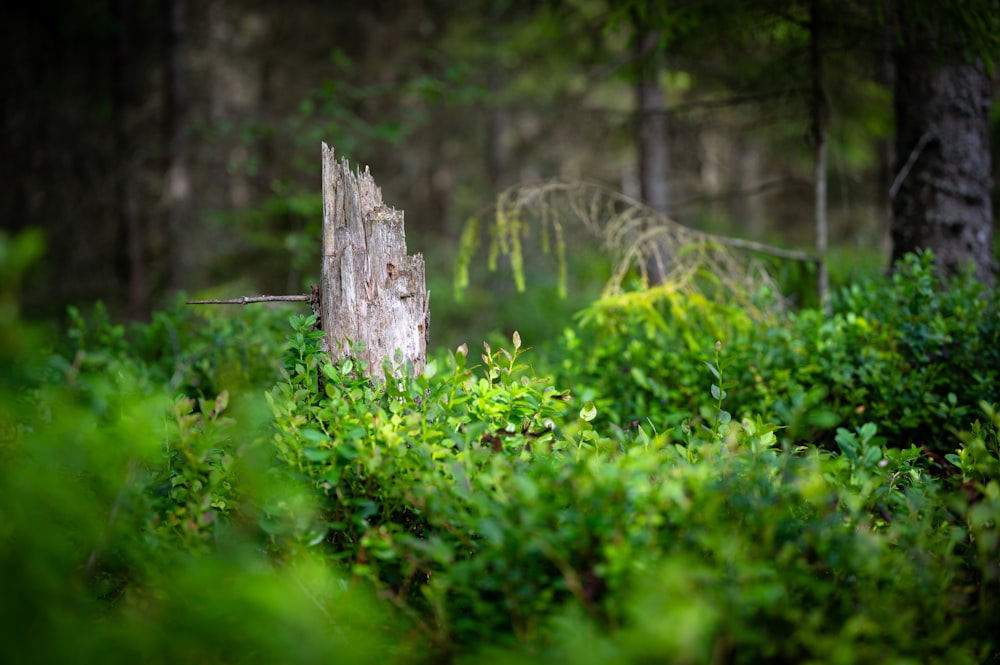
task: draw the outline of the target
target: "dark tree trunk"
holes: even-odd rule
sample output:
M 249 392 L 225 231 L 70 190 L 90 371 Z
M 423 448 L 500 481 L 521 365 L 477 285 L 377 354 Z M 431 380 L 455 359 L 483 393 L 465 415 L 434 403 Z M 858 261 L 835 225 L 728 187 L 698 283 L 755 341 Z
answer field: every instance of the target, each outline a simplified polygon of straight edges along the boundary
M 636 125 L 640 195 L 644 202 L 659 213 L 668 215 L 670 202 L 669 185 L 669 134 L 665 93 L 661 80 L 663 69 L 663 56 L 658 47 L 660 31 L 647 29 L 637 15 L 635 19 L 636 39 L 635 43 L 636 79 Z M 661 247 L 654 247 L 646 263 L 650 282 L 654 284 L 662 282 L 668 270 L 667 259 Z
M 120 276 L 126 286 L 126 298 L 128 314 L 132 319 L 144 318 L 148 311 L 143 234 L 140 219 L 136 156 L 136 144 L 130 122 L 130 114 L 134 105 L 134 87 L 132 83 L 132 65 L 135 55 L 133 49 L 132 36 L 134 29 L 132 0 L 110 0 L 111 13 L 115 20 L 112 54 L 112 117 L 114 137 L 116 197 L 116 211 L 119 227 L 119 250 L 117 263 Z
M 189 272 L 185 263 L 185 244 L 192 207 L 187 138 L 188 94 L 186 62 L 186 0 L 164 0 L 166 39 L 164 137 L 166 148 L 165 207 L 168 255 L 168 283 L 173 289 L 184 287 L 184 278 Z
M 494 195 L 499 195 L 507 186 L 507 176 L 509 160 L 509 151 L 505 138 L 508 126 L 507 112 L 501 104 L 494 101 L 489 110 L 487 118 L 487 171 L 489 183 Z M 503 76 L 497 67 L 493 66 L 489 73 L 489 87 L 491 96 L 494 100 L 499 97 L 503 89 Z
M 960 46 L 936 44 L 929 30 L 920 30 L 910 42 L 900 45 L 895 60 L 896 162 L 900 169 L 893 187 L 892 258 L 894 262 L 908 252 L 926 248 L 934 252 L 939 273 L 945 277 L 954 275 L 970 262 L 974 265 L 976 278 L 993 286 L 996 275 L 992 221 L 989 115 L 992 98 L 992 85 L 983 63 L 967 61 Z
M 498 58 L 489 65 L 488 76 L 488 85 L 491 102 L 488 110 L 486 131 L 487 149 L 487 176 L 493 195 L 497 196 L 511 183 L 507 182 L 510 159 L 510 152 L 506 140 L 509 123 L 507 110 L 501 101 L 505 85 L 505 74 Z M 488 30 L 490 49 L 498 52 L 502 47 L 503 39 L 499 28 L 503 14 L 499 2 L 491 12 L 491 20 Z
M 895 148 L 891 135 L 877 141 L 878 163 L 876 200 L 880 223 L 879 241 L 881 250 L 887 253 L 891 247 L 892 198 L 890 193 L 895 175 Z M 880 44 L 876 55 L 875 70 L 875 81 L 887 90 L 893 90 L 895 77 L 893 55 L 894 36 L 891 28 L 893 4 L 892 0 L 882 0 L 882 10 L 886 22 L 882 27 Z
M 637 136 L 639 163 L 639 175 L 641 196 L 649 206 L 666 215 L 669 207 L 669 179 L 668 130 L 664 90 L 659 79 L 662 69 L 657 57 L 655 62 L 644 63 L 640 68 L 640 73 L 636 82 L 637 116 Z M 656 34 L 647 33 L 641 40 L 648 46 L 650 41 L 655 44 Z M 653 56 L 647 55 L 651 60 Z

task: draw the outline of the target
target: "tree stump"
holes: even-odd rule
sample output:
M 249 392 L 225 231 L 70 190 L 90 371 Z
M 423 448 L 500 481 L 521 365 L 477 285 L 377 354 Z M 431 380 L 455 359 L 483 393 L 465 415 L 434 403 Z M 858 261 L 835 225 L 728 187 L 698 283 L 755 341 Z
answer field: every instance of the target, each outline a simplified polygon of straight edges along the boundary
M 352 173 L 347 160 L 336 161 L 333 149 L 322 143 L 323 210 L 323 254 L 321 276 L 320 325 L 325 334 L 324 343 L 332 359 L 351 355 L 365 362 L 367 375 L 377 379 L 382 376 L 383 361 L 391 362 L 393 374 L 422 372 L 425 365 L 429 323 L 429 295 L 426 288 L 424 259 L 420 254 L 409 256 L 406 248 L 403 213 L 383 205 L 380 189 L 367 169 Z

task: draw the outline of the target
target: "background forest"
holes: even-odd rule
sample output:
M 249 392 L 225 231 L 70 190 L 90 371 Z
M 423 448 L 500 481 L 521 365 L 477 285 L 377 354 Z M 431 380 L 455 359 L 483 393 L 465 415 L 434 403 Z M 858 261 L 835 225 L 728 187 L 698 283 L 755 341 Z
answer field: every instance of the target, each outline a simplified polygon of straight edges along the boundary
M 0 662 L 161 663 L 866 663 L 975 665 L 1000 659 L 1000 312 L 994 218 L 1000 8 L 995 0 L 689 0 L 509 0 L 473 1 L 49 0 L 2 9 L 0 248 Z M 427 256 L 431 335 L 426 357 L 410 365 L 367 359 L 358 339 L 332 353 L 328 326 L 301 303 L 195 308 L 186 299 L 309 292 L 321 269 L 321 142 L 373 174 L 387 204 L 405 211 L 409 250 Z M 416 295 L 382 286 L 388 300 Z
M 489 208 L 504 187 L 560 177 L 599 183 L 643 201 L 685 225 L 797 249 L 829 244 L 835 283 L 886 268 L 891 253 L 889 192 L 902 167 L 893 142 L 893 49 L 900 31 L 889 4 L 803 2 L 611 3 L 598 0 L 464 3 L 433 2 L 75 2 L 68 0 L 12 6 L 4 12 L 3 126 L 6 144 L 0 212 L 6 229 L 42 228 L 47 243 L 46 262 L 25 282 L 28 312 L 60 315 L 65 305 L 101 298 L 116 315 L 145 318 L 177 289 L 214 295 L 303 292 L 316 279 L 319 236 L 319 143 L 324 140 L 357 165 L 370 165 L 388 203 L 405 211 L 410 247 L 427 255 L 435 316 L 432 343 L 450 343 L 456 335 L 512 326 L 512 308 L 520 312 L 519 324 L 549 335 L 565 323 L 556 313 L 581 307 L 609 276 L 598 245 L 584 234 L 569 234 L 573 300 L 566 306 L 553 297 L 554 264 L 529 255 L 535 291 L 516 300 L 509 280 L 474 270 L 474 290 L 465 304 L 455 303 L 450 286 L 462 223 Z M 828 240 L 818 240 L 815 207 L 818 121 L 824 133 Z M 783 265 L 793 295 L 808 299 L 813 278 L 794 263 Z M 986 45 L 995 37 L 976 9 L 970 21 Z M 531 312 L 549 310 L 552 324 Z

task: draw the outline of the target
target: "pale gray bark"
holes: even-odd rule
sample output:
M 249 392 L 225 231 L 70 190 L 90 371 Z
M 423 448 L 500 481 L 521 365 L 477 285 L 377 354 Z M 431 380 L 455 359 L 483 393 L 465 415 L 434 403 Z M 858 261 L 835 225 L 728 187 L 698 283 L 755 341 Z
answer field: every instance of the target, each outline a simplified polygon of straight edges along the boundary
M 324 143 L 322 147 L 323 199 L 323 251 L 321 285 L 321 323 L 327 347 L 333 357 L 354 356 L 366 362 L 368 375 L 381 378 L 383 361 L 389 358 L 395 372 L 421 372 L 425 366 L 429 321 L 429 295 L 426 289 L 424 260 L 421 255 L 407 256 L 403 213 L 383 205 L 380 189 L 367 169 L 363 172 L 352 172 L 346 160 L 336 161 L 333 149 Z M 359 351 L 353 345 L 364 342 L 364 349 Z
M 829 278 L 825 262 L 828 246 L 828 233 L 827 174 L 828 164 L 827 135 L 825 126 L 820 122 L 818 129 L 815 162 L 814 191 L 814 206 L 815 246 L 817 258 L 817 290 L 818 298 L 821 304 L 825 304 L 829 289 Z
M 823 63 L 820 30 L 823 22 L 819 14 L 819 8 L 816 0 L 810 1 L 810 60 L 813 78 L 812 103 L 813 138 L 815 150 L 814 193 L 814 211 L 815 247 L 818 260 L 817 265 L 817 289 L 819 302 L 824 305 L 830 285 L 825 262 L 828 245 L 828 226 L 827 181 L 828 169 L 827 104 L 823 86 Z

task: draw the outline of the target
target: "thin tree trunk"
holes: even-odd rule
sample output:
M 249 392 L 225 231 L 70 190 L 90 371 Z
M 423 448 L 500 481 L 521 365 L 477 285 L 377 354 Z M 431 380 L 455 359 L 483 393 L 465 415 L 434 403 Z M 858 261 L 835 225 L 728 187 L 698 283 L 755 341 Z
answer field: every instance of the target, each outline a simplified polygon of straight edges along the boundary
M 487 121 L 487 173 L 489 182 L 495 196 L 505 189 L 509 162 L 509 150 L 505 140 L 508 124 L 507 112 L 499 103 L 493 101 L 488 112 Z M 494 65 L 489 72 L 489 82 L 490 98 L 496 101 L 503 88 L 503 75 Z
M 669 182 L 669 133 L 665 93 L 661 80 L 663 69 L 663 58 L 658 47 L 660 32 L 646 28 L 637 14 L 634 21 L 636 32 L 634 52 L 637 73 L 635 86 L 636 98 L 636 119 L 639 185 L 642 200 L 653 209 L 664 215 L 668 215 L 670 203 Z M 646 261 L 650 284 L 661 283 L 669 270 L 668 259 L 661 247 L 653 247 L 650 258 Z
M 488 70 L 488 83 L 490 103 L 487 118 L 487 176 L 494 195 L 499 195 L 508 185 L 507 179 L 510 157 L 510 151 L 505 139 L 508 128 L 508 117 L 507 112 L 500 100 L 503 92 L 505 80 L 504 72 L 499 63 L 499 59 L 495 59 Z M 497 4 L 492 8 L 489 29 L 489 40 L 491 49 L 496 50 L 503 48 L 499 27 L 502 17 L 501 5 Z
M 828 155 L 828 145 L 826 127 L 820 122 L 816 142 L 815 172 L 814 195 L 815 247 L 817 259 L 817 290 L 819 302 L 825 307 L 829 290 L 829 279 L 826 264 L 826 256 L 828 248 L 827 187 Z
M 820 29 L 822 23 L 819 15 L 818 0 L 811 0 L 810 5 L 810 59 L 813 78 L 812 106 L 812 136 L 816 151 L 814 181 L 814 208 L 815 246 L 817 257 L 817 291 L 820 304 L 825 307 L 829 284 L 826 262 L 826 255 L 828 247 L 828 236 L 827 173 L 828 169 L 826 112 L 827 108 L 823 85 L 823 68 Z
M 650 78 L 643 77 L 637 84 L 637 100 L 639 109 L 638 128 L 638 136 L 640 185 L 644 201 L 657 211 L 667 215 L 669 208 L 669 157 L 667 148 L 668 130 L 663 88 L 657 79 L 659 67 L 655 73 L 650 72 Z
M 393 372 L 422 372 L 425 365 L 429 323 L 429 297 L 426 289 L 424 260 L 421 255 L 407 256 L 403 213 L 384 206 L 379 188 L 367 169 L 360 173 L 352 172 L 346 160 L 336 161 L 333 149 L 322 144 L 323 183 L 323 258 L 321 284 L 321 322 L 327 348 L 333 357 L 354 356 L 366 362 L 368 375 L 379 378 L 385 359 L 391 363 Z M 359 341 L 365 345 L 363 349 L 356 348 Z
M 187 139 L 188 97 L 186 58 L 186 0 L 165 0 L 166 59 L 165 82 L 164 134 L 166 146 L 165 208 L 168 255 L 168 284 L 175 289 L 184 287 L 184 277 L 188 274 L 185 247 L 192 208 Z

